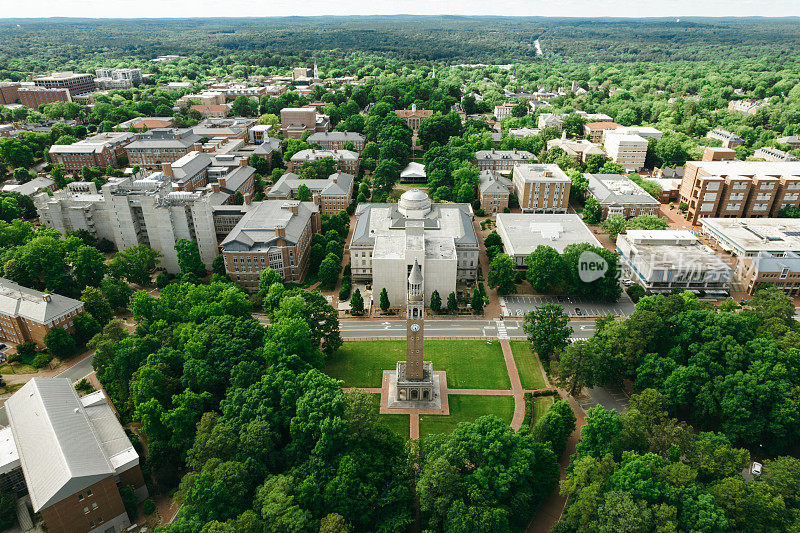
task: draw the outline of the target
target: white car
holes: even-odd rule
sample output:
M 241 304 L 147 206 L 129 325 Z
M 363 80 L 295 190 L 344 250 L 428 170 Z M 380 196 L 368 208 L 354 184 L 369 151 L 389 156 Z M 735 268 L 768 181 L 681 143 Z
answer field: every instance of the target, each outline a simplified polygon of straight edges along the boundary
M 754 476 L 760 476 L 762 473 L 762 469 L 763 467 L 761 463 L 757 462 L 753 462 L 751 469 L 751 474 Z
M 628 279 L 622 279 L 621 281 L 623 285 L 627 287 L 633 285 L 634 282 L 632 280 Z

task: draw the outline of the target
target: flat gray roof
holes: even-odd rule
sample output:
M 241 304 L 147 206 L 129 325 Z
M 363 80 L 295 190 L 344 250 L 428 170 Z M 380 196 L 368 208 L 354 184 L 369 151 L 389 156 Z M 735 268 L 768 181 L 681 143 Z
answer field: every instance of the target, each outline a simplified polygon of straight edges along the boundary
M 600 247 L 600 243 L 589 228 L 577 214 L 535 214 L 501 213 L 497 215 L 497 230 L 502 239 L 506 253 L 513 256 L 528 256 L 540 245 L 550 246 L 561 253 L 569 244 L 587 243 Z

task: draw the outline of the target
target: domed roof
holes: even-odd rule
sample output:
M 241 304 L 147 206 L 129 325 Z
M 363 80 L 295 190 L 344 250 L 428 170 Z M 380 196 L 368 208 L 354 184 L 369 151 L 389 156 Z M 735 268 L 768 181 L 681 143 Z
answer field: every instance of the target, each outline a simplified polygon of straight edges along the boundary
M 408 218 L 423 218 L 430 212 L 431 206 L 431 201 L 426 193 L 419 189 L 414 188 L 403 193 L 400 198 L 398 205 L 399 212 Z

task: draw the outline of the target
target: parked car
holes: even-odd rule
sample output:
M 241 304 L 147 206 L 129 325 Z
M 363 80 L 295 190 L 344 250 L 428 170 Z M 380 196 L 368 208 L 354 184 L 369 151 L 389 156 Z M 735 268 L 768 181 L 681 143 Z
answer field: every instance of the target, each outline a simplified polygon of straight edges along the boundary
M 761 463 L 757 462 L 753 462 L 751 469 L 751 474 L 754 476 L 761 476 L 763 467 Z
M 621 281 L 624 286 L 628 287 L 634 284 L 634 283 L 632 280 L 628 279 L 622 279 Z

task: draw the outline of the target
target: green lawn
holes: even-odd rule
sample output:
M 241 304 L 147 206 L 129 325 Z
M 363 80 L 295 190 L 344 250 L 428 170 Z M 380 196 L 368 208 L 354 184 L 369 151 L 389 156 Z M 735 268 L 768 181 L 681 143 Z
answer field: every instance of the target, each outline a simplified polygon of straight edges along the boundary
M 538 418 L 545 414 L 550 407 L 554 404 L 554 397 L 540 397 L 533 399 L 533 423 L 534 425 Z
M 378 414 L 378 421 L 388 426 L 390 430 L 407 440 L 410 438 L 410 417 L 406 414 L 384 415 Z M 371 394 L 375 412 L 379 414 L 380 404 L 380 394 Z
M 5 365 L 0 366 L 0 374 L 33 374 L 38 372 L 39 370 L 32 366 L 25 364 L 16 364 L 12 365 L 8 364 L 3 364 Z
M 450 414 L 446 416 L 438 415 L 420 415 L 420 437 L 424 439 L 426 435 L 438 433 L 451 433 L 460 422 L 470 422 L 483 415 L 493 414 L 510 424 L 514 411 L 514 400 L 512 396 L 450 395 L 448 399 Z
M 544 381 L 543 373 L 539 359 L 531 350 L 530 345 L 527 341 L 511 341 L 510 343 L 517 369 L 520 377 L 521 383 L 524 389 L 538 389 L 547 387 Z
M 433 362 L 434 370 L 446 370 L 448 388 L 469 388 L 510 389 L 510 383 L 504 361 L 500 344 L 494 341 L 490 346 L 484 341 L 433 340 L 425 342 L 425 359 Z M 384 370 L 394 369 L 397 361 L 405 359 L 405 341 L 354 341 L 344 343 L 343 347 L 330 357 L 325 370 L 330 376 L 343 381 L 346 387 L 380 387 Z

